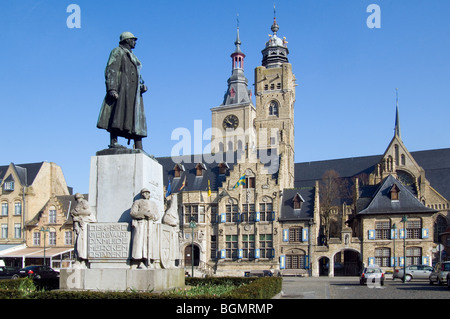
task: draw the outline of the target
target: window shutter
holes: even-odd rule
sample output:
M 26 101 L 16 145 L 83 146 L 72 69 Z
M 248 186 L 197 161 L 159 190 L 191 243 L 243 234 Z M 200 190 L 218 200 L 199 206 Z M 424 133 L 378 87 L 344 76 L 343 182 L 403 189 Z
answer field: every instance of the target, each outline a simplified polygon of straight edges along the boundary
M 308 241 L 308 228 L 303 228 L 302 231 L 302 241 L 304 242 Z
M 390 266 L 393 267 L 397 266 L 397 257 L 391 257 L 391 259 Z
M 220 221 L 221 223 L 225 223 L 226 221 L 226 214 L 225 213 L 221 213 L 220 216 Z
M 369 230 L 368 233 L 368 239 L 370 240 L 374 240 L 375 238 L 375 230 Z
M 283 229 L 282 235 L 283 237 L 283 242 L 289 242 L 289 229 Z
M 286 257 L 285 255 L 281 255 L 280 258 L 280 269 L 285 269 L 286 267 Z
M 370 266 L 375 265 L 375 257 L 369 257 L 368 260 L 368 265 Z
M 255 249 L 255 257 L 256 259 L 260 258 L 260 249 Z
M 258 222 L 260 221 L 260 212 L 255 212 L 255 221 Z
M 391 239 L 397 239 L 398 237 L 398 230 L 396 229 L 391 229 Z
M 429 238 L 429 230 L 426 228 L 422 228 L 422 239 L 426 239 Z
M 243 249 L 238 249 L 238 259 L 242 259 L 243 257 Z

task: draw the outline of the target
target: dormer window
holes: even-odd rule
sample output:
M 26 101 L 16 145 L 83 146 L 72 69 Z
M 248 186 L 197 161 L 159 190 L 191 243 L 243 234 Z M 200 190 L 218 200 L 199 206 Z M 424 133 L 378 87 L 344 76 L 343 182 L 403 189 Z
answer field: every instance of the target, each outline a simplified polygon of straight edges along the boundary
M 391 201 L 398 201 L 399 199 L 399 194 L 400 190 L 398 186 L 395 184 L 394 183 L 390 190 L 390 193 Z
M 293 200 L 293 205 L 294 209 L 301 209 L 302 207 L 302 205 L 304 201 L 302 197 L 297 193 L 294 197 Z
M 179 178 L 181 176 L 181 172 L 185 170 L 184 169 L 183 165 L 180 164 L 176 164 L 174 168 L 174 176 L 175 178 Z
M 206 169 L 206 166 L 202 163 L 198 163 L 195 168 L 196 168 L 196 176 L 199 177 L 203 176 L 203 171 L 207 170 Z
M 219 175 L 224 175 L 226 174 L 228 169 L 229 169 L 229 165 L 225 162 L 223 162 L 218 165 L 219 173 Z
M 7 191 L 14 191 L 14 181 L 7 181 L 9 182 L 5 182 L 3 186 L 4 190 Z
M 14 191 L 14 180 L 12 176 L 13 175 L 9 175 L 4 181 L 3 188 L 4 191 Z

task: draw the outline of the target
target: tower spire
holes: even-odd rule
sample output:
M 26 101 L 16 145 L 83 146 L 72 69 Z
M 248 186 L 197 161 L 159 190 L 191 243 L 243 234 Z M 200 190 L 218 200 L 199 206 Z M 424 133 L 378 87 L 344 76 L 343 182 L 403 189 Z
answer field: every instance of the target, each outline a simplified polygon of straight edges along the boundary
M 276 11 L 275 2 L 274 4 L 274 21 L 272 27 L 271 25 L 271 29 L 274 35 L 276 35 L 278 30 L 279 30 L 279 26 L 277 25 L 276 18 Z
M 242 53 L 241 49 L 240 51 L 241 40 L 240 42 L 239 29 L 239 14 L 237 14 L 237 34 L 236 41 L 234 43 L 236 47 L 235 52 L 236 53 Z
M 239 15 L 237 15 L 237 32 L 235 44 L 235 51 L 231 54 L 232 62 L 232 74 L 228 81 L 228 89 L 224 97 L 223 105 L 230 105 L 235 104 L 250 103 L 251 90 L 249 90 L 247 85 L 248 81 L 244 74 L 244 60 L 246 55 L 242 52 L 240 46 L 241 44 L 239 32 Z
M 398 88 L 396 88 L 396 110 L 395 127 L 395 136 L 399 138 L 401 138 L 400 127 L 399 113 L 398 106 Z

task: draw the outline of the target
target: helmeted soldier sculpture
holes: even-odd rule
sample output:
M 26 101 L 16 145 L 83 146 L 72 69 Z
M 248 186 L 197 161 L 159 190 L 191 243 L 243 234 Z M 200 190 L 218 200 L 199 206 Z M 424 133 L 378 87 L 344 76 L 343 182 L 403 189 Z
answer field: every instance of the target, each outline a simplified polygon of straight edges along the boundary
M 143 150 L 142 139 L 147 136 L 147 127 L 142 95 L 147 89 L 140 74 L 141 63 L 138 59 L 132 52 L 135 47 L 137 38 L 131 32 L 123 32 L 120 36 L 119 46 L 111 51 L 105 71 L 106 94 L 100 112 L 97 124 L 98 128 L 107 130 L 110 134 L 110 143 L 109 148 L 123 148 L 118 142 L 118 136 L 128 139 L 128 143 L 132 138 L 134 141 L 134 148 Z
M 75 234 L 75 257 L 76 261 L 74 267 L 77 268 L 86 268 L 86 260 L 88 259 L 87 248 L 87 223 L 96 222 L 96 218 L 92 213 L 88 202 L 81 193 L 76 193 L 74 197 L 76 198 L 77 203 L 73 210 L 72 209 L 71 214 L 73 221 L 73 226 Z
M 132 251 L 131 256 L 133 260 L 133 267 L 142 268 L 153 267 L 152 260 L 156 258 L 159 253 L 159 245 L 151 245 L 158 241 L 156 222 L 159 218 L 158 210 L 155 203 L 150 200 L 150 191 L 145 188 L 141 190 L 141 198 L 134 201 L 130 211 L 130 215 L 132 218 Z

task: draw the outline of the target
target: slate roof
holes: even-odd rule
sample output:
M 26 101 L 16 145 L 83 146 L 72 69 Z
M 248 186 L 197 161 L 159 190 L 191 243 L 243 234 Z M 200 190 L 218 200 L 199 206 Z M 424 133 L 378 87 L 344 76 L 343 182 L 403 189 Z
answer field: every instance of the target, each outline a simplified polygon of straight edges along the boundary
M 297 163 L 295 165 L 295 173 L 294 186 L 297 187 L 314 186 L 315 180 L 321 180 L 324 173 L 328 170 L 332 169 L 338 172 L 341 177 L 352 177 L 364 173 L 369 174 L 373 171 L 375 167 L 382 159 L 382 155 L 376 155 L 374 156 L 370 156 L 329 160 L 309 162 Z
M 292 221 L 309 220 L 314 217 L 314 208 L 315 188 L 309 187 L 298 189 L 284 189 L 283 192 L 281 208 L 280 216 L 279 221 Z M 303 200 L 303 202 L 300 209 L 294 209 L 293 200 L 298 193 Z
M 338 172 L 341 177 L 353 177 L 363 173 L 370 174 L 383 157 L 382 155 L 369 156 L 309 162 L 295 163 L 295 174 L 294 187 L 314 186 L 315 180 L 321 180 L 324 173 L 328 170 L 332 169 Z M 430 182 L 431 186 L 447 199 L 450 199 L 450 148 L 439 149 L 411 152 L 410 153 L 416 161 L 425 171 L 426 177 Z
M 20 185 L 28 186 L 32 185 L 44 162 L 38 162 L 40 163 L 17 164 L 12 163 L 13 166 L 19 178 Z M 5 175 L 10 165 L 0 166 L 0 184 L 4 180 L 10 177 Z
M 437 211 L 425 206 L 399 181 L 390 174 L 381 184 L 366 207 L 357 213 L 357 216 L 375 214 L 387 214 L 424 213 L 435 213 Z M 390 191 L 395 184 L 399 188 L 398 200 L 391 200 L 391 196 Z
M 238 162 L 243 154 L 243 152 L 233 152 L 231 153 L 219 153 L 215 155 L 208 154 L 198 155 L 190 155 L 170 157 L 160 157 L 155 159 L 163 166 L 163 182 L 167 189 L 169 179 L 171 184 L 172 193 L 177 193 L 185 180 L 186 178 L 186 184 L 184 191 L 208 191 L 208 179 L 210 182 L 211 191 L 217 191 L 229 175 L 230 172 Z M 274 151 L 270 154 L 270 150 L 267 156 L 265 153 L 261 160 L 270 174 L 270 163 L 263 163 L 266 161 L 272 160 L 277 163 L 273 167 L 278 167 L 279 156 Z M 219 163 L 226 163 L 229 167 L 225 175 L 219 173 Z M 196 167 L 200 162 L 204 167 L 203 176 L 196 176 Z M 175 178 L 174 168 L 178 163 L 182 169 L 180 177 Z M 278 170 L 271 175 L 277 179 Z M 234 183 L 238 181 L 230 181 Z

